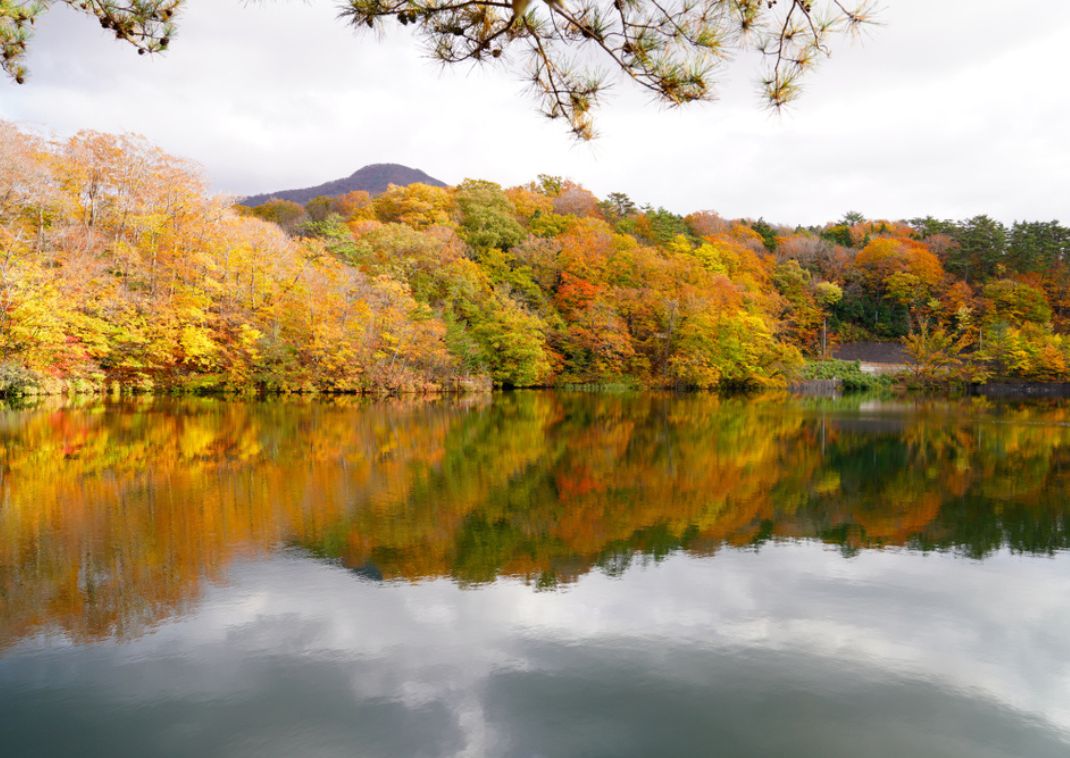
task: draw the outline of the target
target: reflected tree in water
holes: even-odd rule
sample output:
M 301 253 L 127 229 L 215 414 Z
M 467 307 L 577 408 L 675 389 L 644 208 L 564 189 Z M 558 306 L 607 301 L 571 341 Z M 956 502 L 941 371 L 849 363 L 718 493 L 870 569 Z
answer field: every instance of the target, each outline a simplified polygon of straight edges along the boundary
M 756 549 L 773 540 L 818 540 L 838 546 L 845 554 L 890 547 L 952 551 L 978 559 L 1002 549 L 1047 555 L 1070 546 L 1069 411 L 1060 407 L 974 407 L 944 404 L 868 409 L 853 401 L 796 401 L 781 397 L 732 399 L 703 396 L 514 393 L 492 399 L 241 403 L 199 400 L 5 410 L 0 415 L 0 642 L 5 645 L 43 629 L 59 629 L 77 640 L 133 636 L 197 603 L 207 583 L 224 581 L 229 564 L 289 545 L 378 581 L 415 581 L 445 577 L 467 586 L 516 576 L 543 590 L 566 584 L 594 569 L 619 577 L 636 561 L 658 561 L 678 551 L 706 557 L 727 546 Z

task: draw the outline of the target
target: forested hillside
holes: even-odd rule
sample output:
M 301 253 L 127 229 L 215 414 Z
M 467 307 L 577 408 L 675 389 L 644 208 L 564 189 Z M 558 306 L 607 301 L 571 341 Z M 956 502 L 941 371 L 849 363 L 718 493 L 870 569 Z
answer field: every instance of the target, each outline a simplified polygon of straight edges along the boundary
M 312 199 L 304 206 L 280 199 L 249 209 L 209 195 L 196 169 L 133 137 L 86 132 L 52 144 L 0 123 L 0 390 L 124 387 L 144 389 L 302 391 L 426 391 L 466 387 L 618 383 L 699 388 L 782 386 L 838 339 L 902 339 L 926 381 L 1010 376 L 1044 380 L 1068 378 L 1068 230 L 1055 222 L 1001 224 L 984 216 L 959 222 L 924 219 L 901 222 L 867 220 L 856 214 L 818 228 L 779 228 L 760 220 L 727 220 L 708 210 L 684 216 L 636 204 L 620 193 L 601 200 L 577 184 L 548 175 L 520 188 L 469 179 L 452 189 L 421 184 Z
M 420 170 L 397 164 L 373 164 L 362 167 L 347 177 L 331 181 L 312 187 L 297 189 L 279 190 L 247 197 L 241 201 L 244 206 L 255 207 L 273 199 L 288 200 L 300 203 L 305 203 L 319 196 L 335 196 L 354 191 L 365 191 L 373 195 L 381 194 L 392 185 L 405 186 L 416 183 L 421 183 L 433 186 L 446 186 L 445 183 Z

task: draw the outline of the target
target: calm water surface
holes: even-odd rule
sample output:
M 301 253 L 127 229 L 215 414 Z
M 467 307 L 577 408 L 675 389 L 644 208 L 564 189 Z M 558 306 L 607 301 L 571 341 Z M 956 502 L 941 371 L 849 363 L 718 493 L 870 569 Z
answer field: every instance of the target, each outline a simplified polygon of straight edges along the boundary
M 5 756 L 769 756 L 1068 756 L 1070 745 L 1070 406 L 683 397 L 516 393 L 470 400 L 296 402 L 167 401 L 0 410 L 0 752 Z

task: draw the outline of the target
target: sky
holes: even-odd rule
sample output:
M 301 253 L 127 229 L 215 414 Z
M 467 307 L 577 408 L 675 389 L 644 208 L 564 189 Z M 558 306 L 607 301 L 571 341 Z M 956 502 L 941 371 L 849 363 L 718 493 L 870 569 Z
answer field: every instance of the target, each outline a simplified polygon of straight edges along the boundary
M 139 133 L 170 152 L 200 164 L 213 191 L 239 195 L 308 186 L 344 176 L 369 163 L 396 162 L 419 168 L 450 184 L 471 176 L 514 186 L 545 172 L 571 178 L 600 195 L 622 190 L 638 201 L 680 212 L 713 209 L 728 217 L 761 217 L 784 224 L 819 224 L 854 209 L 872 218 L 965 217 L 985 213 L 1008 222 L 1021 218 L 1070 221 L 1067 179 L 1070 175 L 1070 102 L 1061 77 L 1065 40 L 1070 34 L 1070 3 L 1030 0 L 1010 6 L 1001 0 L 886 0 L 879 24 L 858 40 L 836 39 L 832 57 L 808 77 L 802 97 L 785 113 L 771 114 L 760 101 L 755 56 L 743 55 L 721 75 L 718 101 L 669 110 L 653 103 L 638 87 L 619 79 L 596 115 L 599 139 L 578 143 L 561 123 L 540 116 L 519 71 L 506 65 L 442 67 L 428 59 L 409 29 L 398 27 L 380 37 L 356 33 L 339 20 L 332 0 L 249 2 L 242 0 L 189 0 L 168 54 L 143 58 L 102 30 L 94 20 L 59 6 L 40 22 L 28 56 L 30 78 L 24 86 L 0 80 L 0 118 L 60 138 L 82 129 Z

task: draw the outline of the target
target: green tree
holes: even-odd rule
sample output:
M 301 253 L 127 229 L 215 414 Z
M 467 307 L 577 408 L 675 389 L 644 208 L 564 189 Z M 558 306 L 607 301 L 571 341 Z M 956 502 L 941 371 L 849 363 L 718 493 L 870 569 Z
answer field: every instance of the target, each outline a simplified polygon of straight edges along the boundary
M 656 209 L 648 205 L 643 207 L 641 214 L 631 216 L 622 220 L 618 225 L 621 232 L 636 236 L 655 244 L 665 244 L 679 236 L 692 237 L 691 230 L 683 217 L 679 215 L 660 207 Z
M 958 227 L 955 221 L 937 219 L 932 216 L 927 216 L 910 219 L 908 222 L 914 230 L 916 237 L 923 240 L 938 234 L 944 234 L 952 236 L 956 233 Z
M 1037 324 L 1046 324 L 1051 321 L 1052 313 L 1051 308 L 1045 295 L 1041 290 L 1023 283 L 1008 279 L 1003 279 L 989 282 L 982 291 L 989 304 L 989 321 L 1002 321 L 1014 324 L 1029 322 Z
M 1032 222 L 1018 221 L 1013 224 L 1007 239 L 1007 252 L 1006 259 L 1008 267 L 1017 272 L 1041 272 L 1070 258 L 1070 229 L 1053 220 L 1048 222 Z
M 348 263 L 353 263 L 359 255 L 358 248 L 349 229 L 343 222 L 341 217 L 336 214 L 331 214 L 320 220 L 311 220 L 299 226 L 299 234 L 304 237 L 319 238 L 323 241 L 327 250 L 341 260 Z
M 515 210 L 500 186 L 492 182 L 468 179 L 459 185 L 456 200 L 460 211 L 462 235 L 473 248 L 495 248 L 508 251 L 526 237 L 525 230 L 517 220 Z
M 763 243 L 768 251 L 773 252 L 777 251 L 777 245 L 776 230 L 762 218 L 757 219 L 759 220 L 749 223 L 750 227 L 762 237 Z
M 495 290 L 486 272 L 471 260 L 460 259 L 448 266 L 442 275 L 448 289 L 445 304 L 448 324 L 447 343 L 454 354 L 460 357 L 465 367 L 472 372 L 488 374 L 497 384 L 509 386 L 532 386 L 544 382 L 549 376 L 551 369 L 542 323 L 536 316 L 504 294 Z
M 256 207 L 238 206 L 238 210 L 243 214 L 257 218 L 277 224 L 289 233 L 295 232 L 308 218 L 304 206 L 292 201 L 283 199 L 272 199 Z
M 985 215 L 980 215 L 956 224 L 952 237 L 958 244 L 957 249 L 950 251 L 947 262 L 947 270 L 967 281 L 982 281 L 995 274 L 999 265 L 1005 262 L 1007 231 L 1003 224 Z
M 821 318 L 821 311 L 817 305 L 810 273 L 801 267 L 795 259 L 778 263 L 773 275 L 773 281 L 778 291 L 784 299 L 786 306 L 781 318 L 781 336 L 810 354 L 817 351 L 817 326 Z
M 627 194 L 619 192 L 614 192 L 607 195 L 606 199 L 599 204 L 602 211 L 609 220 L 618 220 L 629 216 L 637 212 L 638 209 L 636 205 Z
M 815 298 L 821 308 L 822 312 L 821 356 L 826 359 L 828 355 L 828 317 L 832 309 L 843 299 L 843 291 L 840 286 L 832 282 L 823 281 L 818 283 L 814 286 Z
M 325 196 L 317 196 L 305 204 L 305 211 L 309 219 L 314 222 L 321 222 L 326 220 L 331 214 L 342 215 L 342 204 L 337 197 Z

